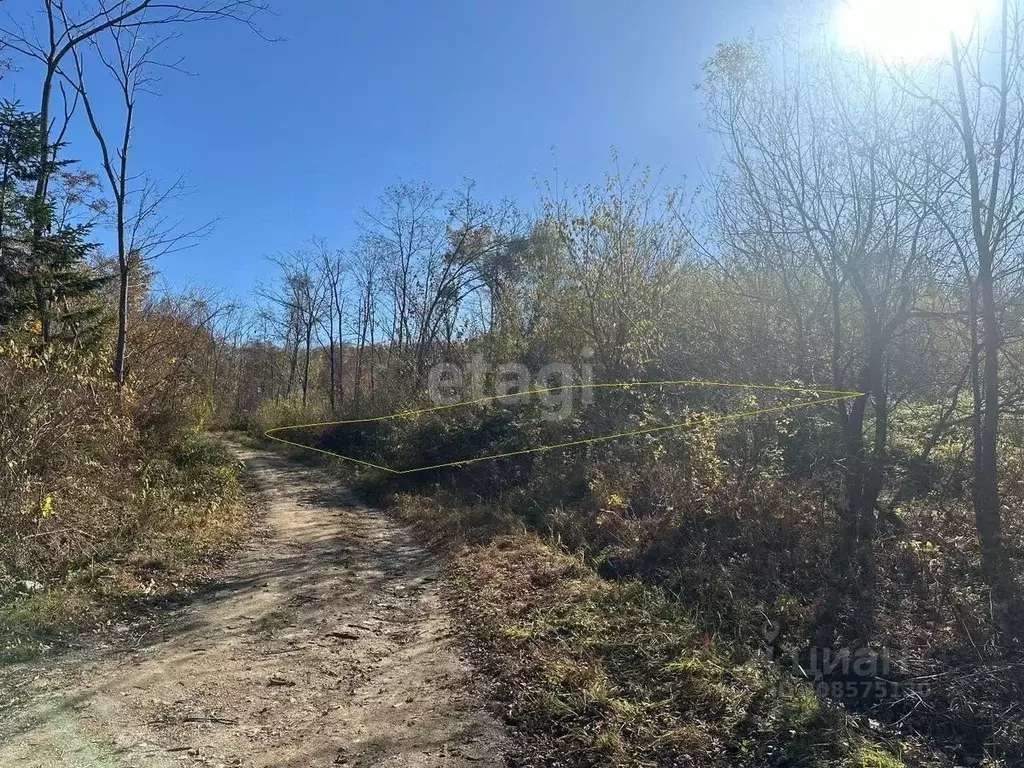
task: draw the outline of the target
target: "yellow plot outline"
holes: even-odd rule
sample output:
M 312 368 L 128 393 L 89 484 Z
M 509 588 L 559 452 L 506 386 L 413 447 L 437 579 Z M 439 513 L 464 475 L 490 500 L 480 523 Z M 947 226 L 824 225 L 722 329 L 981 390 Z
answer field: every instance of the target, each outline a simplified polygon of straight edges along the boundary
M 863 396 L 863 392 L 813 389 L 797 387 L 691 380 L 586 384 L 569 385 L 528 390 L 511 394 L 493 396 L 395 413 L 378 417 L 309 423 L 272 428 L 264 432 L 264 437 L 277 442 L 349 461 L 370 468 L 396 475 L 452 467 L 459 467 L 474 463 L 601 442 L 628 437 L 681 429 L 702 424 L 719 423 L 757 415 L 817 405 L 823 405 Z M 377 422 L 408 417 L 477 404 L 544 393 L 588 388 L 597 389 L 628 389 L 636 387 L 669 386 L 698 386 L 779 391 L 830 397 L 735 413 L 707 419 L 693 419 L 674 424 L 620 432 L 506 452 L 475 457 L 408 469 L 396 469 L 278 437 L 273 434 L 280 431 Z

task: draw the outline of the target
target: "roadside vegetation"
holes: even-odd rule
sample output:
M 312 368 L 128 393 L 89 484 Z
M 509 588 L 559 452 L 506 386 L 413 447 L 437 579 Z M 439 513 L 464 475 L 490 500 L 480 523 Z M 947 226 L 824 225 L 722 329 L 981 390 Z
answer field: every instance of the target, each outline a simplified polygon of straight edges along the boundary
M 168 596 L 188 591 L 242 535 L 249 521 L 239 484 L 240 466 L 219 442 L 203 435 L 211 424 L 212 319 L 227 309 L 202 292 L 171 294 L 154 290 L 153 260 L 190 244 L 204 231 L 173 223 L 164 206 L 181 190 L 178 182 L 162 188 L 135 165 L 131 149 L 139 100 L 161 62 L 154 52 L 179 34 L 181 25 L 209 18 L 250 23 L 261 6 L 244 2 L 179 4 L 151 8 L 150 2 L 98 4 L 87 11 L 44 0 L 6 17 L 0 30 L 0 84 L 14 68 L 38 73 L 38 102 L 31 106 L 6 100 L 0 103 L 0 661 L 19 661 L 68 642 L 83 629 L 103 629 Z M 91 127 L 105 162 L 92 170 L 75 161 L 65 138 L 75 119 Z M 89 96 L 114 84 L 123 95 L 121 125 L 99 125 Z M 114 233 L 112 249 L 101 249 L 96 241 L 104 231 Z M 33 31 L 39 23 L 51 31 L 45 43 Z
M 207 384 L 199 369 L 162 375 L 144 395 L 127 387 L 119 390 L 109 376 L 109 360 L 100 341 L 111 323 L 99 311 L 90 326 L 98 341 L 41 343 L 34 321 L 27 320 L 5 330 L 0 370 L 0 658 L 16 660 L 63 643 L 83 628 L 99 629 L 171 594 L 187 592 L 243 534 L 250 520 L 239 482 L 241 466 L 218 440 L 203 435 Z M 164 314 L 158 303 L 140 311 L 138 329 L 162 344 L 145 359 L 137 355 L 133 362 L 148 373 L 166 364 L 169 356 L 192 357 L 198 363 L 202 345 L 190 330 L 188 341 L 176 338 L 175 318 Z M 158 389 L 174 388 L 175 396 L 164 411 Z M 103 296 L 88 297 L 102 310 Z

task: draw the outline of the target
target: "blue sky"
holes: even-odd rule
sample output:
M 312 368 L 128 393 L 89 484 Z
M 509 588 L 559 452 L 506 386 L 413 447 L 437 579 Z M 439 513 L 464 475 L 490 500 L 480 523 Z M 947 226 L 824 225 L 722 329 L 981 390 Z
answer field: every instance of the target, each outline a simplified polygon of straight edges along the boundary
M 175 214 L 192 226 L 219 217 L 215 232 L 194 249 L 165 258 L 156 264 L 170 285 L 209 284 L 241 296 L 270 271 L 263 256 L 300 246 L 310 236 L 325 236 L 334 245 L 345 246 L 353 239 L 357 214 L 387 185 L 400 178 L 448 187 L 468 175 L 486 198 L 512 197 L 529 208 L 535 198 L 535 179 L 558 175 L 576 182 L 600 180 L 615 145 L 622 160 L 663 168 L 666 182 L 697 181 L 701 166 L 713 162 L 714 142 L 700 129 L 700 101 L 694 90 L 702 64 L 718 42 L 744 36 L 751 27 L 769 33 L 778 22 L 806 10 L 813 0 L 433 0 L 271 0 L 276 14 L 263 19 L 264 32 L 281 40 L 270 44 L 242 28 L 225 24 L 191 26 L 174 45 L 195 77 L 168 73 L 159 85 L 160 95 L 139 102 L 135 167 L 168 182 L 184 171 L 195 192 L 175 205 Z M 13 80 L 17 98 L 35 108 L 37 74 L 29 66 Z M 93 152 L 91 135 L 75 132 L 71 154 L 88 161 Z

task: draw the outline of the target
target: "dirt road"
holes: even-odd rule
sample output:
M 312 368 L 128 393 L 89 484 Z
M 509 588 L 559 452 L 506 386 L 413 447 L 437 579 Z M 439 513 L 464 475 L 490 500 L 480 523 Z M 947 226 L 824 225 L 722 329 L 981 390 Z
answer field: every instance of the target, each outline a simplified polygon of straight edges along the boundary
M 377 511 L 363 507 L 326 474 L 268 452 L 239 449 L 267 498 L 267 533 L 238 555 L 216 587 L 143 637 L 129 639 L 123 648 L 83 652 L 0 677 L 0 698 L 22 700 L 0 714 L 0 767 L 28 767 L 295 766 L 501 766 L 507 744 L 501 730 L 469 683 L 472 670 L 461 657 L 439 600 L 434 564 L 399 525 Z

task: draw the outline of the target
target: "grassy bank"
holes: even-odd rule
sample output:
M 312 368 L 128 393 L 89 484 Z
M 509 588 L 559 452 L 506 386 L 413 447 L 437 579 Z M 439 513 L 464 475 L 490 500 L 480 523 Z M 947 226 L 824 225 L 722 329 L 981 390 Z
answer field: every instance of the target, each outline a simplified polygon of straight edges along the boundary
M 510 721 L 524 735 L 523 765 L 663 766 L 847 766 L 889 768 L 906 765 L 943 765 L 942 760 L 914 738 L 887 732 L 877 723 L 816 695 L 811 681 L 800 679 L 775 660 L 770 642 L 737 643 L 705 631 L 695 610 L 661 588 L 636 580 L 603 579 L 587 560 L 505 518 L 488 517 L 482 509 L 453 506 L 451 501 L 401 495 L 389 498 L 391 507 L 446 550 L 453 586 L 450 595 L 479 665 L 494 678 Z
M 61 647 L 83 632 L 104 630 L 178 596 L 185 595 L 212 575 L 225 553 L 231 550 L 249 528 L 252 513 L 240 483 L 242 467 L 218 438 L 194 435 L 163 451 L 123 457 L 116 494 L 109 485 L 102 497 L 93 494 L 93 515 L 78 514 L 72 523 L 59 507 L 37 520 L 33 532 L 21 537 L 18 550 L 22 572 L 6 574 L 5 588 L 0 595 L 0 661 L 11 662 L 32 658 L 48 650 Z

